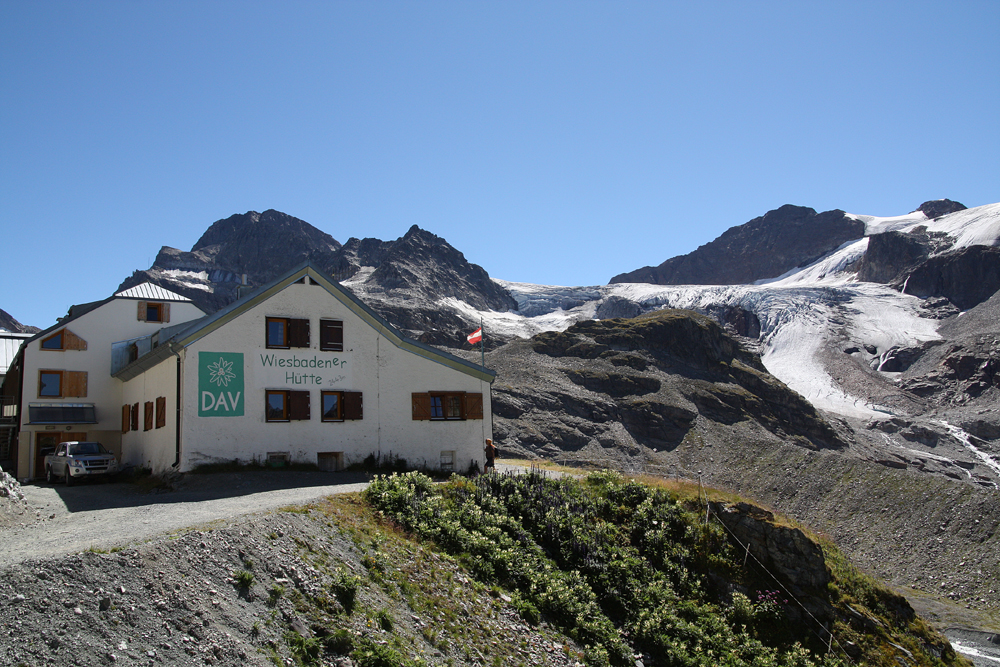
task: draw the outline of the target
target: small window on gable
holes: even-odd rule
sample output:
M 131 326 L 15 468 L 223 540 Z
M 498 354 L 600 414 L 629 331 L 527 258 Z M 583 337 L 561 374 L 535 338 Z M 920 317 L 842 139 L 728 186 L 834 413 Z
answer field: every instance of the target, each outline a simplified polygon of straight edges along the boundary
M 138 301 L 138 311 L 137 315 L 139 321 L 165 323 L 169 322 L 169 304 L 160 302 Z
M 310 347 L 309 319 L 266 317 L 266 347 L 284 349 L 295 347 Z
M 61 330 L 45 338 L 40 341 L 40 349 L 45 350 L 87 350 L 87 343 L 68 329 L 61 329 Z
M 324 351 L 343 351 L 343 322 L 339 320 L 334 320 L 320 319 L 320 349 Z
M 64 349 L 63 336 L 64 331 L 60 331 L 41 341 L 41 349 L 52 350 L 60 350 Z

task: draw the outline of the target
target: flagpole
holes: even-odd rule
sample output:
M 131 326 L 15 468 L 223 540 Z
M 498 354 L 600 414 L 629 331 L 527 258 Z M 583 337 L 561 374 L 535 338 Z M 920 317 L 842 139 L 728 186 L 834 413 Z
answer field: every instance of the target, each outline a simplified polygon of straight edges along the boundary
M 481 327 L 480 325 L 481 334 L 480 338 L 481 352 L 482 368 L 485 372 L 485 360 L 484 341 L 485 335 L 484 337 L 483 324 L 483 319 L 481 316 Z

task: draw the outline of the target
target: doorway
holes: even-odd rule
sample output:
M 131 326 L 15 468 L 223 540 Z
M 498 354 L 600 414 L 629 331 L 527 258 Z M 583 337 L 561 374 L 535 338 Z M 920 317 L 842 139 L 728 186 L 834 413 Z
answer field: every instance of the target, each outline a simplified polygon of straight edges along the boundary
M 47 431 L 36 433 L 35 452 L 34 479 L 44 478 L 45 474 L 44 463 L 44 457 L 53 453 L 58 445 L 63 442 L 76 441 L 83 441 L 87 439 L 87 434 L 84 432 L 64 432 Z

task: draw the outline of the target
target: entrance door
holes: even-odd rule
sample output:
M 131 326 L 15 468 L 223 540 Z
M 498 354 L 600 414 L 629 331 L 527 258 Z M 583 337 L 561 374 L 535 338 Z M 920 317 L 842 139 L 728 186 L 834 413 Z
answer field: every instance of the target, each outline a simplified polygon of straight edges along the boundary
M 84 441 L 87 437 L 87 433 L 73 432 L 36 432 L 34 478 L 44 478 L 45 474 L 44 463 L 44 457 L 54 452 L 58 444 L 62 442 L 75 441 Z

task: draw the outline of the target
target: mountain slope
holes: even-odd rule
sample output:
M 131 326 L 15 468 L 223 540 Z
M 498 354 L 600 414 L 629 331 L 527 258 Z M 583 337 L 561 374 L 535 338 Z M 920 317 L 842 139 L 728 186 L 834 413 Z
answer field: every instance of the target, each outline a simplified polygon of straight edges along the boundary
M 811 208 L 787 205 L 726 231 L 717 239 L 686 255 L 670 259 L 655 267 L 647 267 L 612 277 L 611 283 L 639 282 L 667 285 L 724 285 L 747 284 L 763 278 L 773 277 L 812 262 L 847 242 L 864 236 L 864 224 L 838 210 L 817 213 Z

